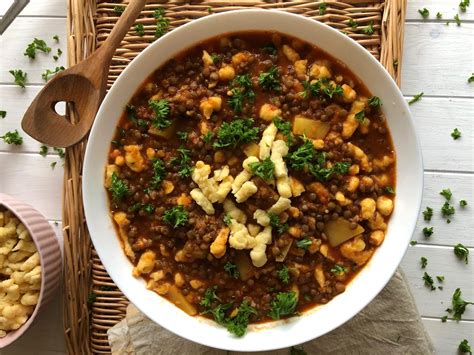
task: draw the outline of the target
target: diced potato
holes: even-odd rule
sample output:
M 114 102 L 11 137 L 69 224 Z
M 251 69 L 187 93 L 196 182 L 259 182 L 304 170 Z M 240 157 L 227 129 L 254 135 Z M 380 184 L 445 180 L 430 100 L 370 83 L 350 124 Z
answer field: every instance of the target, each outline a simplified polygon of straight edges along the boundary
M 162 185 L 162 186 L 164 193 L 168 195 L 169 194 L 174 190 L 174 185 L 172 181 L 167 180 L 163 180 Z
M 218 111 L 221 109 L 222 101 L 221 97 L 217 96 L 212 96 L 210 97 L 202 100 L 200 104 L 200 109 L 203 115 L 206 119 L 210 119 L 212 114 L 214 111 Z
M 260 149 L 258 144 L 254 142 L 250 143 L 245 146 L 244 146 L 243 150 L 246 156 L 248 157 L 252 156 L 257 157 L 259 156 L 259 151 Z
M 240 275 L 240 280 L 245 281 L 253 277 L 254 273 L 253 266 L 250 258 L 248 254 L 244 251 L 238 251 L 236 254 L 235 260 L 234 260 Z
M 364 228 L 358 224 L 357 224 L 356 228 L 352 229 L 350 227 L 351 222 L 343 218 L 337 218 L 339 219 L 329 221 L 325 223 L 324 231 L 328 238 L 329 243 L 333 247 L 337 246 L 350 239 L 364 232 Z
M 152 135 L 162 137 L 168 139 L 169 139 L 173 136 L 174 136 L 176 128 L 174 124 L 173 124 L 167 128 L 162 130 L 155 127 L 153 125 L 149 127 L 148 133 Z
M 306 72 L 307 64 L 307 60 L 297 60 L 294 64 L 296 74 L 299 80 L 305 80 L 307 79 Z
M 190 315 L 193 316 L 197 314 L 197 311 L 195 307 L 185 298 L 181 292 L 175 285 L 171 285 L 167 294 L 167 298 L 173 303 L 185 312 Z
M 324 122 L 307 118 L 300 115 L 297 115 L 294 120 L 293 127 L 293 133 L 297 135 L 304 135 L 309 138 L 314 139 L 324 139 L 329 131 L 330 129 L 330 125 L 328 122 Z
M 263 104 L 260 109 L 259 113 L 259 117 L 265 121 L 269 122 L 278 117 L 281 115 L 281 110 L 277 107 L 273 105 L 269 104 Z

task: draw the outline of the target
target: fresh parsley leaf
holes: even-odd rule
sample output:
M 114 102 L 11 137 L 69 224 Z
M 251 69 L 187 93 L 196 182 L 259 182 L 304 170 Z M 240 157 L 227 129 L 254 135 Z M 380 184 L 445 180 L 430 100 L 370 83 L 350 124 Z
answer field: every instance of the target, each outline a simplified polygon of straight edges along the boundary
M 422 231 L 424 236 L 428 238 L 429 237 L 433 234 L 433 227 L 424 227 Z
M 382 102 L 380 98 L 376 96 L 372 96 L 369 100 L 368 102 L 369 106 L 374 107 L 380 107 L 382 106 Z
M 53 149 L 58 155 L 62 160 L 65 156 L 65 150 L 63 148 L 53 147 Z
M 470 4 L 470 0 L 461 0 L 460 4 L 459 2 L 459 7 L 462 12 L 466 12 L 467 8 Z
M 273 162 L 270 157 L 268 157 L 262 161 L 251 163 L 249 164 L 252 174 L 261 178 L 265 181 L 271 181 L 274 177 L 274 170 L 275 166 Z
M 59 36 L 58 35 L 54 35 L 53 38 L 56 42 L 59 42 Z
M 149 107 L 152 108 L 155 114 L 155 118 L 152 121 L 152 125 L 158 129 L 164 129 L 170 126 L 172 122 L 168 119 L 170 112 L 170 105 L 168 100 L 164 99 L 160 99 L 159 101 L 153 100 L 149 100 Z
M 458 130 L 458 128 L 455 128 L 451 134 L 452 138 L 455 140 L 459 139 L 461 136 L 461 131 Z
M 442 318 L 441 316 L 441 322 L 445 323 L 447 321 L 448 317 L 447 316 L 443 316 Z
M 351 165 L 349 162 L 336 162 L 333 167 L 334 172 L 340 175 L 344 175 L 347 174 Z
M 59 47 L 57 50 L 57 55 L 54 55 L 53 58 L 56 62 L 62 54 L 62 51 Z
M 280 90 L 280 85 L 278 69 L 276 66 L 272 66 L 267 72 L 260 73 L 258 80 L 259 85 L 265 90 L 269 90 L 278 91 Z
M 41 145 L 39 154 L 43 157 L 47 157 L 46 156 L 48 152 L 48 146 L 44 145 Z
M 273 122 L 279 131 L 286 137 L 287 141 L 287 145 L 290 146 L 293 144 L 293 140 L 294 138 L 292 132 L 291 122 L 287 121 L 285 121 L 278 117 L 273 120 Z
M 320 93 L 321 87 L 321 81 L 317 81 L 313 83 L 312 83 L 308 81 L 302 81 L 302 83 L 304 90 L 301 92 L 297 94 L 305 99 L 306 99 L 312 96 L 316 96 Z
M 187 149 L 181 146 L 181 147 L 177 149 L 179 156 L 172 159 L 171 163 L 179 166 L 180 170 L 178 171 L 178 175 L 183 178 L 186 177 L 190 176 L 193 170 L 193 168 L 191 164 L 190 152 L 191 151 Z
M 226 213 L 223 218 L 223 221 L 225 225 L 230 226 L 232 223 L 232 217 L 227 213 Z
M 30 57 L 28 58 L 35 59 L 36 57 L 36 51 L 38 50 L 47 53 L 51 52 L 51 48 L 47 46 L 46 42 L 43 40 L 36 38 L 34 38 L 33 42 L 29 43 L 24 53 L 24 55 Z
M 182 141 L 186 142 L 188 138 L 188 134 L 187 132 L 179 131 L 178 130 L 177 135 L 181 141 Z
M 54 169 L 57 164 L 57 162 L 52 162 L 50 165 L 51 169 L 53 169 L 54 171 Z
M 424 220 L 427 221 L 431 221 L 431 219 L 433 215 L 433 209 L 430 207 L 426 207 L 425 211 L 422 212 L 424 217 Z
M 242 75 L 237 75 L 232 81 L 232 86 L 239 87 L 239 86 L 245 89 L 251 89 L 253 86 L 251 79 L 249 74 L 244 74 Z
M 464 207 L 468 205 L 467 201 L 463 199 L 464 200 L 460 200 L 459 202 L 459 205 L 462 207 Z
M 444 282 L 445 278 L 444 276 L 436 276 L 436 277 L 439 283 L 440 282 Z
M 155 190 L 158 189 L 161 184 L 161 183 L 166 175 L 165 165 L 162 159 L 155 159 L 152 161 L 152 165 L 153 175 L 150 181 L 150 187 Z
M 1 110 L 0 111 L 0 118 L 4 119 L 6 117 L 7 113 L 7 111 Z
M 442 17 L 442 13 L 438 12 L 436 15 L 437 20 L 438 19 L 441 19 Z
M 461 21 L 458 14 L 457 13 L 454 17 L 455 23 L 458 25 L 456 26 L 461 26 Z
M 111 184 L 109 188 L 110 193 L 111 192 L 114 203 L 124 198 L 129 195 L 130 192 L 129 187 L 126 182 L 122 181 L 124 180 L 119 179 L 118 175 L 114 172 L 112 174 L 111 180 Z
M 321 16 L 325 14 L 327 9 L 327 4 L 324 2 L 322 2 L 319 6 L 319 15 L 321 15 Z
M 6 132 L 3 136 L 0 136 L 0 139 L 3 139 L 4 143 L 9 144 L 17 145 L 21 145 L 23 143 L 23 139 L 20 135 L 18 131 L 16 129 L 13 131 Z
M 289 228 L 288 224 L 280 222 L 279 216 L 273 213 L 269 213 L 268 215 L 270 220 L 270 224 L 277 232 L 280 235 L 286 232 Z
M 441 194 L 447 201 L 451 201 L 450 200 L 452 196 L 452 193 L 450 189 L 448 188 L 449 189 L 444 189 L 440 192 L 440 196 Z
M 338 275 L 340 275 L 347 272 L 348 270 L 347 268 L 341 265 L 337 264 L 336 263 L 330 271 L 335 274 Z
M 212 53 L 211 56 L 211 58 L 214 64 L 218 64 L 222 59 L 221 55 L 214 53 Z
M 20 69 L 16 70 L 10 70 L 9 72 L 14 78 L 14 83 L 22 88 L 25 88 L 25 86 L 27 78 L 27 73 L 22 71 L 23 70 Z
M 204 143 L 210 143 L 212 140 L 214 136 L 214 133 L 212 131 L 208 131 L 207 133 L 202 136 L 202 139 Z
M 393 195 L 395 194 L 395 189 L 394 191 L 393 187 L 389 186 L 385 186 L 387 187 L 384 187 L 384 192 L 388 194 Z
M 458 287 L 454 292 L 452 298 L 452 309 L 447 309 L 448 313 L 453 313 L 453 319 L 458 321 L 462 319 L 462 315 L 463 315 L 468 305 L 474 305 L 474 303 L 472 302 L 466 301 L 461 298 L 462 291 Z
M 200 305 L 207 308 L 211 307 L 212 303 L 219 301 L 220 303 L 221 299 L 216 295 L 217 290 L 217 286 L 213 286 L 211 287 L 206 289 L 205 291 L 204 298 L 200 301 Z
M 370 25 L 368 25 L 362 29 L 362 31 L 364 34 L 371 35 L 375 32 L 374 26 L 374 22 L 371 20 L 369 24 Z
M 468 264 L 469 249 L 462 244 L 460 243 L 458 243 L 454 248 L 453 250 L 455 255 L 460 259 L 465 261 L 465 264 Z
M 429 10 L 425 8 L 421 9 L 423 10 L 419 9 L 418 11 L 423 18 L 424 19 L 425 19 L 429 17 Z
M 114 6 L 113 10 L 115 13 L 120 15 L 121 14 L 125 11 L 125 6 L 119 5 L 115 5 L 117 6 Z
M 228 318 L 227 318 L 225 326 L 230 333 L 235 335 L 238 337 L 242 337 L 246 332 L 249 321 L 251 315 L 257 314 L 256 309 L 250 305 L 248 300 L 244 300 L 238 308 L 237 313 L 233 318 L 232 315 Z
M 285 284 L 288 284 L 290 280 L 289 268 L 285 265 L 283 265 L 283 267 L 277 271 L 277 275 L 280 280 L 281 281 Z
M 306 237 L 302 239 L 301 239 L 296 242 L 296 246 L 299 248 L 306 250 L 307 249 L 312 245 L 312 240 Z
M 348 23 L 351 28 L 356 29 L 358 27 L 358 23 L 356 22 L 352 19 L 350 19 Z
M 313 159 L 316 154 L 313 144 L 308 138 L 305 142 L 294 151 L 287 155 L 287 159 L 289 163 L 290 168 L 297 170 L 303 170 Z
M 460 343 L 458 347 L 459 352 L 466 354 L 467 353 L 470 355 L 472 355 L 472 351 L 468 341 L 467 339 L 463 339 Z M 460 5 L 461 7 L 461 4 Z
M 95 301 L 97 297 L 97 296 L 94 292 L 90 292 L 87 299 L 87 303 L 88 305 L 92 305 Z
M 271 303 L 271 309 L 268 315 L 273 319 L 276 320 L 280 319 L 283 316 L 290 316 L 295 313 L 298 301 L 298 298 L 296 293 L 292 291 L 286 292 L 281 292 L 277 294 L 275 299 Z
M 428 263 L 428 262 L 427 258 L 423 257 L 420 258 L 421 267 L 422 269 L 426 268 L 426 267 Z
M 237 268 L 237 265 L 234 264 L 230 262 L 226 262 L 225 266 L 224 264 L 224 269 L 232 278 L 237 279 L 240 277 L 240 273 Z
M 411 240 L 413 241 L 410 241 L 410 245 L 413 246 L 418 244 L 419 243 L 415 240 Z
M 332 84 L 332 83 L 327 81 L 327 79 L 322 79 L 323 84 L 321 85 L 323 94 L 324 94 L 330 98 L 331 99 L 332 99 L 334 95 L 341 95 L 343 94 L 343 90 L 341 86 L 336 84 L 337 85 Z
M 471 83 L 474 82 L 474 73 L 472 73 L 470 77 L 469 77 L 467 81 L 469 82 L 467 83 Z
M 254 120 L 250 118 L 248 119 L 237 119 L 230 122 L 224 122 L 220 127 L 217 134 L 217 141 L 214 142 L 213 147 L 218 148 L 232 147 L 234 148 L 238 145 L 245 144 L 257 139 L 259 131 L 259 128 L 253 126 L 254 124 Z
M 61 66 L 57 67 L 53 70 L 48 69 L 43 72 L 42 75 L 43 80 L 46 81 L 48 80 L 50 76 L 54 75 L 61 71 L 65 70 L 64 66 Z
M 424 275 L 422 279 L 424 280 L 424 285 L 429 288 L 430 288 L 432 292 L 434 289 L 435 291 L 436 287 L 434 287 L 434 282 L 431 276 L 426 272 L 424 272 Z
M 163 8 L 158 8 L 160 9 L 155 10 L 153 15 L 156 20 L 156 26 L 155 37 L 158 38 L 164 35 L 168 30 L 170 21 L 165 16 L 165 12 Z
M 421 99 L 424 94 L 423 92 L 422 92 L 418 94 L 413 97 L 408 103 L 410 105 L 411 105 L 416 102 L 420 100 L 421 100 Z
M 183 205 L 179 205 L 165 211 L 163 215 L 163 219 L 165 223 L 166 223 L 174 228 L 182 227 L 183 226 L 187 223 L 188 219 L 188 212 L 185 210 Z
M 365 111 L 363 110 L 355 114 L 355 116 L 356 120 L 360 122 L 364 122 L 365 118 Z
M 246 101 L 253 102 L 255 98 L 255 94 L 253 90 L 247 90 L 239 88 L 233 88 L 231 91 L 231 96 L 229 100 L 228 101 L 229 106 L 236 112 L 238 113 L 242 112 L 244 101 Z
M 145 205 L 142 208 L 143 210 L 149 214 L 151 214 L 155 211 L 155 207 L 150 203 Z
M 142 23 L 139 23 L 135 25 L 135 32 L 136 32 L 138 36 L 143 37 L 145 35 L 145 31 L 144 26 Z
M 441 210 L 443 217 L 448 217 L 454 214 L 455 214 L 455 210 L 453 206 L 452 206 L 447 202 L 445 202 L 443 206 L 442 205 Z M 448 223 L 450 223 L 450 221 L 448 218 Z

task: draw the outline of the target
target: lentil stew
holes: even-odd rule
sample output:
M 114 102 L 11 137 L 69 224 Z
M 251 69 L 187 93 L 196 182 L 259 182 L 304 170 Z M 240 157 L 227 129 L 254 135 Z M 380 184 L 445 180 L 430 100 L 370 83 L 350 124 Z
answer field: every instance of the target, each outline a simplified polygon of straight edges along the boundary
M 248 324 L 286 318 L 327 302 L 344 290 L 349 282 L 364 266 L 384 239 L 388 221 L 394 208 L 395 168 L 395 153 L 389 131 L 381 109 L 382 104 L 346 66 L 315 46 L 276 32 L 241 32 L 210 39 L 182 52 L 150 75 L 132 97 L 119 121 L 105 169 L 105 186 L 109 195 L 111 213 L 125 253 L 134 265 L 133 276 L 145 278 L 147 288 L 165 297 L 188 314 L 208 316 L 237 336 L 244 336 Z

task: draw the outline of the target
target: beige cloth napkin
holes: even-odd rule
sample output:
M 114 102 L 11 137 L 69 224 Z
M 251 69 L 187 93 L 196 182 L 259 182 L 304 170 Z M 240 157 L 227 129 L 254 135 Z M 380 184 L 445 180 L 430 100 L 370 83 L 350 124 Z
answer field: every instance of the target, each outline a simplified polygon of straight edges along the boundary
M 340 327 L 321 337 L 300 346 L 308 354 L 361 354 L 365 355 L 376 354 L 433 354 L 434 350 L 430 339 L 423 326 L 413 298 L 408 287 L 403 273 L 399 270 L 383 290 L 370 304 L 351 320 Z M 127 309 L 127 317 L 108 331 L 108 338 L 114 355 L 134 354 L 141 355 L 224 355 L 251 354 L 249 353 L 229 352 L 211 348 L 197 344 L 179 337 L 154 323 L 130 304 Z M 261 355 L 290 355 L 290 349 L 283 349 L 278 351 L 251 353 Z

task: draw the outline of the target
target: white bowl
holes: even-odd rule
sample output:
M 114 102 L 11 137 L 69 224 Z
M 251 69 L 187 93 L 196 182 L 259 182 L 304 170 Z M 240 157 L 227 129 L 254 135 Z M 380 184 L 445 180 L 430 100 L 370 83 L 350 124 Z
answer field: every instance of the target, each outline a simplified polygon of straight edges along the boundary
M 314 339 L 334 329 L 349 320 L 368 304 L 386 285 L 402 259 L 413 233 L 421 202 L 423 180 L 422 157 L 409 109 L 399 89 L 380 63 L 361 46 L 346 36 L 325 25 L 304 17 L 277 11 L 261 10 L 241 10 L 209 16 L 175 29 L 152 44 L 130 63 L 114 84 L 100 107 L 91 132 L 85 156 L 83 176 L 84 206 L 89 229 L 93 243 L 107 271 L 126 297 L 153 321 L 182 337 L 212 347 L 236 351 L 262 351 L 287 347 Z M 337 296 L 330 302 L 289 320 L 250 326 L 247 334 L 242 338 L 236 338 L 211 321 L 198 317 L 191 317 L 169 302 L 155 293 L 146 289 L 143 279 L 132 277 L 132 265 L 123 252 L 110 217 L 106 192 L 103 186 L 104 172 L 109 147 L 116 125 L 125 105 L 145 78 L 169 59 L 200 41 L 222 34 L 247 30 L 273 30 L 299 38 L 321 48 L 347 65 L 354 74 L 358 76 L 373 94 L 379 96 L 383 103 L 383 112 L 387 118 L 397 155 L 397 192 L 395 200 L 396 207 L 390 221 L 386 238 L 369 262 L 343 293 Z

